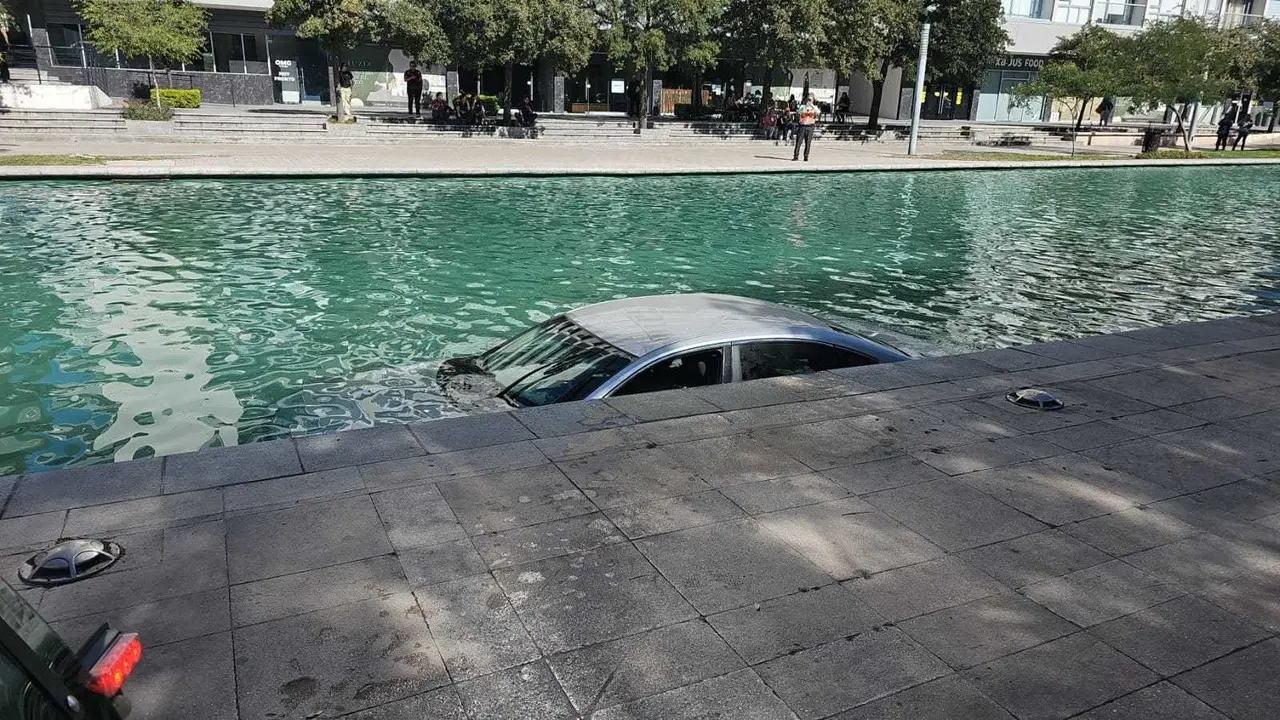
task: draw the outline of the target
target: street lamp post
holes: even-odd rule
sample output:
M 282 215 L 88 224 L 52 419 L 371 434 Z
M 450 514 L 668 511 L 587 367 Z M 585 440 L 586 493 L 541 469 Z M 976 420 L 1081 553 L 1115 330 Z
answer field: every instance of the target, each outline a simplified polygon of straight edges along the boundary
M 919 44 L 920 48 L 916 71 L 915 91 L 913 98 L 913 104 L 912 121 L 909 134 L 908 155 L 915 155 L 917 151 L 918 135 L 922 109 L 925 78 L 930 30 L 930 17 L 936 9 L 937 5 L 930 5 L 925 10 L 926 14 L 920 29 Z

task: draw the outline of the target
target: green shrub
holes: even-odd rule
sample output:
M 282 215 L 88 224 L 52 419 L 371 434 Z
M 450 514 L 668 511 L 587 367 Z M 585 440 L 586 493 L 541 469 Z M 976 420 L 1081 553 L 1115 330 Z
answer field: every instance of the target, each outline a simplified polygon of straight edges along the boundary
M 496 95 L 478 95 L 477 98 L 484 106 L 486 117 L 493 117 L 499 114 L 503 110 Z
M 1142 153 L 1137 156 L 1140 159 L 1205 159 L 1211 157 L 1209 153 L 1201 151 L 1171 150 L 1158 150 L 1152 152 Z
M 150 92 L 150 99 L 154 102 L 158 95 L 162 103 L 172 108 L 198 108 L 201 104 L 201 91 L 197 89 L 160 89 L 152 88 Z
M 123 117 L 127 120 L 162 121 L 171 121 L 173 116 L 173 109 L 167 105 L 163 104 L 157 105 L 153 102 L 131 101 L 126 103 L 123 112 Z

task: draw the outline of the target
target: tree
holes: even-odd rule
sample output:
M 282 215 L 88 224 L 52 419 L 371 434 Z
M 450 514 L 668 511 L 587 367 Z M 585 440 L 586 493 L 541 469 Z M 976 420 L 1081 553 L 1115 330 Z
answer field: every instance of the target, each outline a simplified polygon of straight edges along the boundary
M 884 82 L 896 52 L 919 28 L 919 3 L 902 0 L 829 0 L 828 30 L 823 55 L 827 63 L 837 68 L 860 73 L 871 82 L 873 90 L 870 127 L 878 127 L 878 114 L 883 94 Z
M 961 86 L 973 85 L 980 81 L 990 63 L 1003 53 L 1009 37 L 1003 26 L 1003 7 L 1000 0 L 936 0 L 930 15 L 925 0 L 860 0 L 866 3 L 877 2 L 872 10 L 862 10 L 857 17 L 870 19 L 856 21 L 873 27 L 861 30 L 865 39 L 839 58 L 851 57 L 865 65 L 866 53 L 873 49 L 888 48 L 880 57 L 878 67 L 860 67 L 872 83 L 873 91 L 868 126 L 877 128 L 886 75 L 891 67 L 901 67 L 905 75 L 913 70 L 918 59 L 920 25 L 928 16 L 932 24 L 926 80 L 931 83 L 945 83 Z M 832 0 L 838 4 L 854 4 L 858 0 Z
M 1274 105 L 1269 130 L 1274 132 L 1278 114 L 1275 110 L 1280 108 L 1280 22 L 1269 21 L 1260 26 L 1259 39 L 1261 47 L 1260 57 L 1254 68 L 1258 96 L 1271 99 Z
M 1154 23 L 1132 37 L 1133 54 L 1127 86 L 1135 106 L 1153 110 L 1163 106 L 1176 118 L 1177 126 L 1187 152 L 1191 149 L 1190 127 L 1184 116 L 1183 105 L 1220 99 L 1235 89 L 1229 45 L 1221 31 L 1201 19 L 1178 18 Z
M 768 102 L 776 71 L 818 61 L 825 45 L 830 7 L 827 0 L 728 0 L 717 32 L 723 53 L 738 60 L 744 65 L 764 69 L 764 99 Z
M 299 38 L 316 39 L 327 54 L 331 68 L 329 80 L 330 99 L 338 106 L 335 80 L 345 52 L 355 47 L 359 42 L 372 38 L 382 26 L 382 21 L 388 17 L 388 10 L 381 0 L 276 0 L 266 15 L 268 23 L 280 27 L 292 27 Z M 345 121 L 346 117 L 339 117 L 338 121 Z
M 576 69 L 587 62 L 597 35 L 593 16 L 586 7 L 571 0 L 445 0 L 441 17 L 452 48 L 454 60 L 463 65 L 477 68 L 504 67 L 504 120 L 509 123 L 514 96 L 513 77 L 515 64 L 533 65 L 539 58 L 548 58 L 559 67 Z
M 185 0 L 84 0 L 78 6 L 79 13 L 84 18 L 89 42 L 99 52 L 113 55 L 117 53 L 130 58 L 147 58 L 151 85 L 159 90 L 154 60 L 161 59 L 166 65 L 195 59 L 204 47 L 207 39 L 207 12 Z M 156 102 L 161 103 L 157 91 Z
M 1107 29 L 1096 25 L 1088 25 L 1073 35 L 1059 41 L 1051 51 L 1049 59 L 1041 69 L 1034 80 L 1014 88 L 1015 102 L 1027 107 L 1033 98 L 1047 96 L 1065 103 L 1072 111 L 1076 131 L 1080 130 L 1090 101 L 1097 97 L 1109 97 L 1122 94 L 1124 83 L 1124 67 L 1133 54 L 1126 46 L 1126 39 Z
M 441 13 L 440 0 L 395 0 L 388 2 L 381 2 L 374 6 L 369 31 L 374 38 L 389 45 L 399 48 L 411 57 L 420 61 L 430 63 L 444 63 L 450 59 L 450 42 L 440 22 Z
M 719 44 L 711 38 L 711 29 L 723 9 L 719 0 L 602 0 L 597 6 L 600 21 L 607 29 L 605 33 L 609 56 L 617 62 L 640 69 L 644 76 L 640 97 L 639 127 L 643 128 L 651 104 L 652 72 L 680 64 L 692 69 L 701 69 L 713 64 L 719 52 Z

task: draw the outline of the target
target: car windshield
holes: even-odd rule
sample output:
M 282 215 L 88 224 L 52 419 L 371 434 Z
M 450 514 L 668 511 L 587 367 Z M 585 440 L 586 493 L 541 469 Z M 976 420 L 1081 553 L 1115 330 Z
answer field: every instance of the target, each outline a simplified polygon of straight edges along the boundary
M 514 404 L 522 406 L 534 406 L 583 398 L 631 362 L 632 358 L 594 336 L 563 316 L 558 316 L 527 331 L 481 356 L 477 362 L 482 370 L 493 375 L 504 390 L 502 395 Z

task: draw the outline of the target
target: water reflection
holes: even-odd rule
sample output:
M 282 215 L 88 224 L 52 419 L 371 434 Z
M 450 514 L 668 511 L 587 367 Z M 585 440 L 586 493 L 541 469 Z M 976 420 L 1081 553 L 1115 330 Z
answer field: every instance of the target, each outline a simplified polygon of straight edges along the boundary
M 1277 271 L 1280 240 L 1271 214 L 1280 201 L 1280 177 L 1267 167 L 790 176 L 263 182 L 179 182 L 159 184 L 9 184 L 0 203 L 0 474 L 387 422 L 401 422 L 452 413 L 433 386 L 437 360 L 479 350 L 560 310 L 610 298 L 662 292 L 717 291 L 782 302 L 856 324 L 884 326 L 950 350 L 977 349 L 1280 307 Z

